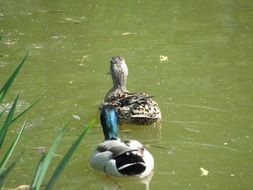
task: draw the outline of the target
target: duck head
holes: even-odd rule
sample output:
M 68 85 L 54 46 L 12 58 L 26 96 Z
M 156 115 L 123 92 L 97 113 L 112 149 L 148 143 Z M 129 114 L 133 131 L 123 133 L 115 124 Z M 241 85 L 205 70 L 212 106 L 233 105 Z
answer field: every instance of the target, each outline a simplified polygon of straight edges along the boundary
M 102 126 L 105 139 L 106 140 L 115 140 L 119 139 L 118 134 L 118 120 L 117 115 L 115 109 L 112 105 L 104 105 L 101 112 L 100 117 L 101 124 Z
M 126 86 L 128 74 L 128 69 L 124 58 L 119 56 L 114 56 L 116 57 L 112 57 L 110 63 L 111 63 L 110 68 L 110 73 L 112 77 L 113 83 L 113 89 L 122 88 L 120 89 L 126 90 Z

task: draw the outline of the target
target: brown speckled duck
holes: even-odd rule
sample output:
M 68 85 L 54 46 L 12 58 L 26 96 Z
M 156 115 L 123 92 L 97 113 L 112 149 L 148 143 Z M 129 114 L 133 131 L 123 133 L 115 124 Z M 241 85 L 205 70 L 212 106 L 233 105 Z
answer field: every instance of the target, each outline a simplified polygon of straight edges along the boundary
M 160 109 L 158 105 L 152 98 L 153 97 L 143 93 L 132 93 L 127 90 L 127 85 L 128 69 L 124 57 L 116 56 L 111 58 L 110 72 L 113 82 L 113 86 L 111 90 L 107 94 L 104 100 L 103 105 L 113 105 L 115 108 L 118 116 L 121 122 L 137 124 L 142 125 L 148 125 L 156 123 L 159 120 L 161 120 L 161 113 Z

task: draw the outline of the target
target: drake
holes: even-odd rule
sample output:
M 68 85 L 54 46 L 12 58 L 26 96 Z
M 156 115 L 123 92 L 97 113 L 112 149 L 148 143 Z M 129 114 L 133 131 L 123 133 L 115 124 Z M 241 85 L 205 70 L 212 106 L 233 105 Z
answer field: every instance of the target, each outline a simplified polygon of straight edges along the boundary
M 118 122 L 117 115 L 115 109 L 112 105 L 105 105 L 102 109 L 100 117 L 102 127 L 105 138 L 103 142 L 99 144 L 93 153 L 90 159 L 90 163 L 91 167 L 95 169 L 103 172 L 109 175 L 121 177 L 122 176 L 134 176 L 140 178 L 146 177 L 150 174 L 154 167 L 154 161 L 153 157 L 143 146 L 139 141 L 133 140 L 121 141 L 118 135 Z
M 116 57 L 112 57 L 110 67 L 110 73 L 112 77 L 113 85 L 110 91 L 106 95 L 104 100 L 103 105 L 113 105 L 115 108 L 119 118 L 121 122 L 137 124 L 142 125 L 147 125 L 156 123 L 157 121 L 161 119 L 161 113 L 160 109 L 158 105 L 152 98 L 153 97 L 143 93 L 130 93 L 127 89 L 127 85 L 128 69 L 124 58 L 118 56 L 114 56 Z

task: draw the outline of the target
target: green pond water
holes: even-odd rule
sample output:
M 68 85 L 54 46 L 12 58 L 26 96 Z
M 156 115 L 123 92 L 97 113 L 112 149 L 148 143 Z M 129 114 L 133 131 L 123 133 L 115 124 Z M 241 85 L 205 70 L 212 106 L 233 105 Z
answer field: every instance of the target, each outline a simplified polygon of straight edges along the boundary
M 6 189 L 30 183 L 41 155 L 39 151 L 40 147 L 49 147 L 58 131 L 69 121 L 71 122 L 68 132 L 66 133 L 44 182 L 48 179 L 57 163 L 88 121 L 96 119 L 95 126 L 85 138 L 57 182 L 54 189 L 95 189 L 148 189 L 152 190 L 175 189 L 253 189 L 253 58 L 253 0 L 247 0 L 196 0 L 132 1 L 102 0 L 45 1 L 40 0 L 8 1 L 0 0 L 0 32 L 3 36 L 0 45 L 0 86 L 5 81 L 27 52 L 31 50 L 28 58 L 5 101 L 2 108 L 11 104 L 16 94 L 20 94 L 18 113 L 42 96 L 42 101 L 28 113 L 28 125 L 12 159 L 14 160 L 20 152 L 25 151 L 5 184 Z M 130 179 L 113 179 L 92 170 L 88 164 L 89 156 L 98 143 L 104 140 L 99 120 L 98 107 L 112 84 L 111 78 L 108 74 L 110 57 L 120 55 L 126 59 L 129 69 L 128 89 L 132 91 L 145 92 L 153 96 L 160 106 L 163 119 L 160 127 L 126 125 L 121 127 L 120 136 L 124 139 L 136 139 L 142 142 L 153 155 L 155 160 L 155 168 L 152 178 L 141 181 Z M 12 142 L 25 118 L 17 122 L 10 130 L 5 145 Z M 204 177 L 200 168 L 209 172 Z

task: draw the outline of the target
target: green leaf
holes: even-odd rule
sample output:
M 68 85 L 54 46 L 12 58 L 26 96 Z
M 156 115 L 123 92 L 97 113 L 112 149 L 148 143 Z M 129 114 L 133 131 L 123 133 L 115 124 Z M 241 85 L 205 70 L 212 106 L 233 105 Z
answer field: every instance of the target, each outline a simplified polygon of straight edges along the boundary
M 18 119 L 27 112 L 38 103 L 41 99 L 41 98 L 36 101 L 31 105 L 23 111 L 13 119 L 11 118 L 13 118 L 13 114 L 14 114 L 17 102 L 17 100 L 19 96 L 17 96 L 10 110 L 2 127 L 1 129 L 0 127 L 0 150 L 3 144 L 4 139 L 10 125 Z M 1 114 L 0 116 L 1 118 Z
M 31 189 L 39 190 L 46 173 L 47 170 L 51 162 L 53 157 L 54 157 L 55 152 L 63 136 L 66 129 L 69 124 L 68 122 L 61 130 L 55 138 L 54 141 L 45 157 L 42 159 L 37 171 L 33 182 L 31 186 Z
M 4 96 L 4 91 L 0 91 L 0 100 L 2 100 L 3 100 Z M 1 104 L 2 101 L 0 101 Z
M 0 169 L 0 190 L 5 180 L 10 172 L 15 166 L 17 162 L 17 158 L 18 159 L 23 155 L 24 151 L 22 151 L 12 164 L 10 166 L 9 165 L 7 169 Z
M 27 112 L 39 102 L 42 98 L 43 97 L 40 98 L 37 100 L 31 105 L 19 114 L 13 119 L 11 120 L 10 125 L 18 119 Z
M 6 108 L 5 108 L 1 111 L 0 112 L 0 119 L 6 110 Z
M 40 176 L 42 170 L 42 166 L 45 158 L 47 154 L 44 154 L 41 158 L 38 165 L 36 172 L 34 175 L 33 179 L 31 184 L 32 184 L 36 184 Z M 31 188 L 33 190 L 36 186 L 37 185 L 33 185 L 35 186 Z
M 45 189 L 46 190 L 50 190 L 58 178 L 69 161 L 73 154 L 76 150 L 81 141 L 86 133 L 92 128 L 94 124 L 94 120 L 88 124 L 77 138 L 69 149 L 67 153 L 64 156 L 58 165 L 49 181 Z
M 26 119 L 18 134 L 16 138 L 8 149 L 0 163 L 0 169 L 4 169 L 7 163 L 15 148 L 21 136 L 22 135 L 26 125 L 27 121 L 27 119 Z
M 27 58 L 29 54 L 29 52 L 28 52 L 21 62 L 14 71 L 9 78 L 5 83 L 1 89 L 0 92 L 0 103 L 1 103 L 5 96 L 11 86 L 19 71 Z
M 19 95 L 17 95 L 16 99 L 15 97 L 14 103 L 13 103 L 9 112 L 3 124 L 1 129 L 0 130 L 0 150 L 2 146 L 7 132 L 8 130 L 9 125 L 13 117 L 16 107 L 17 102 L 19 97 Z
M 3 185 L 6 178 L 10 172 L 15 167 L 16 163 L 17 162 L 13 162 L 6 170 L 0 170 L 0 189 L 1 189 Z

